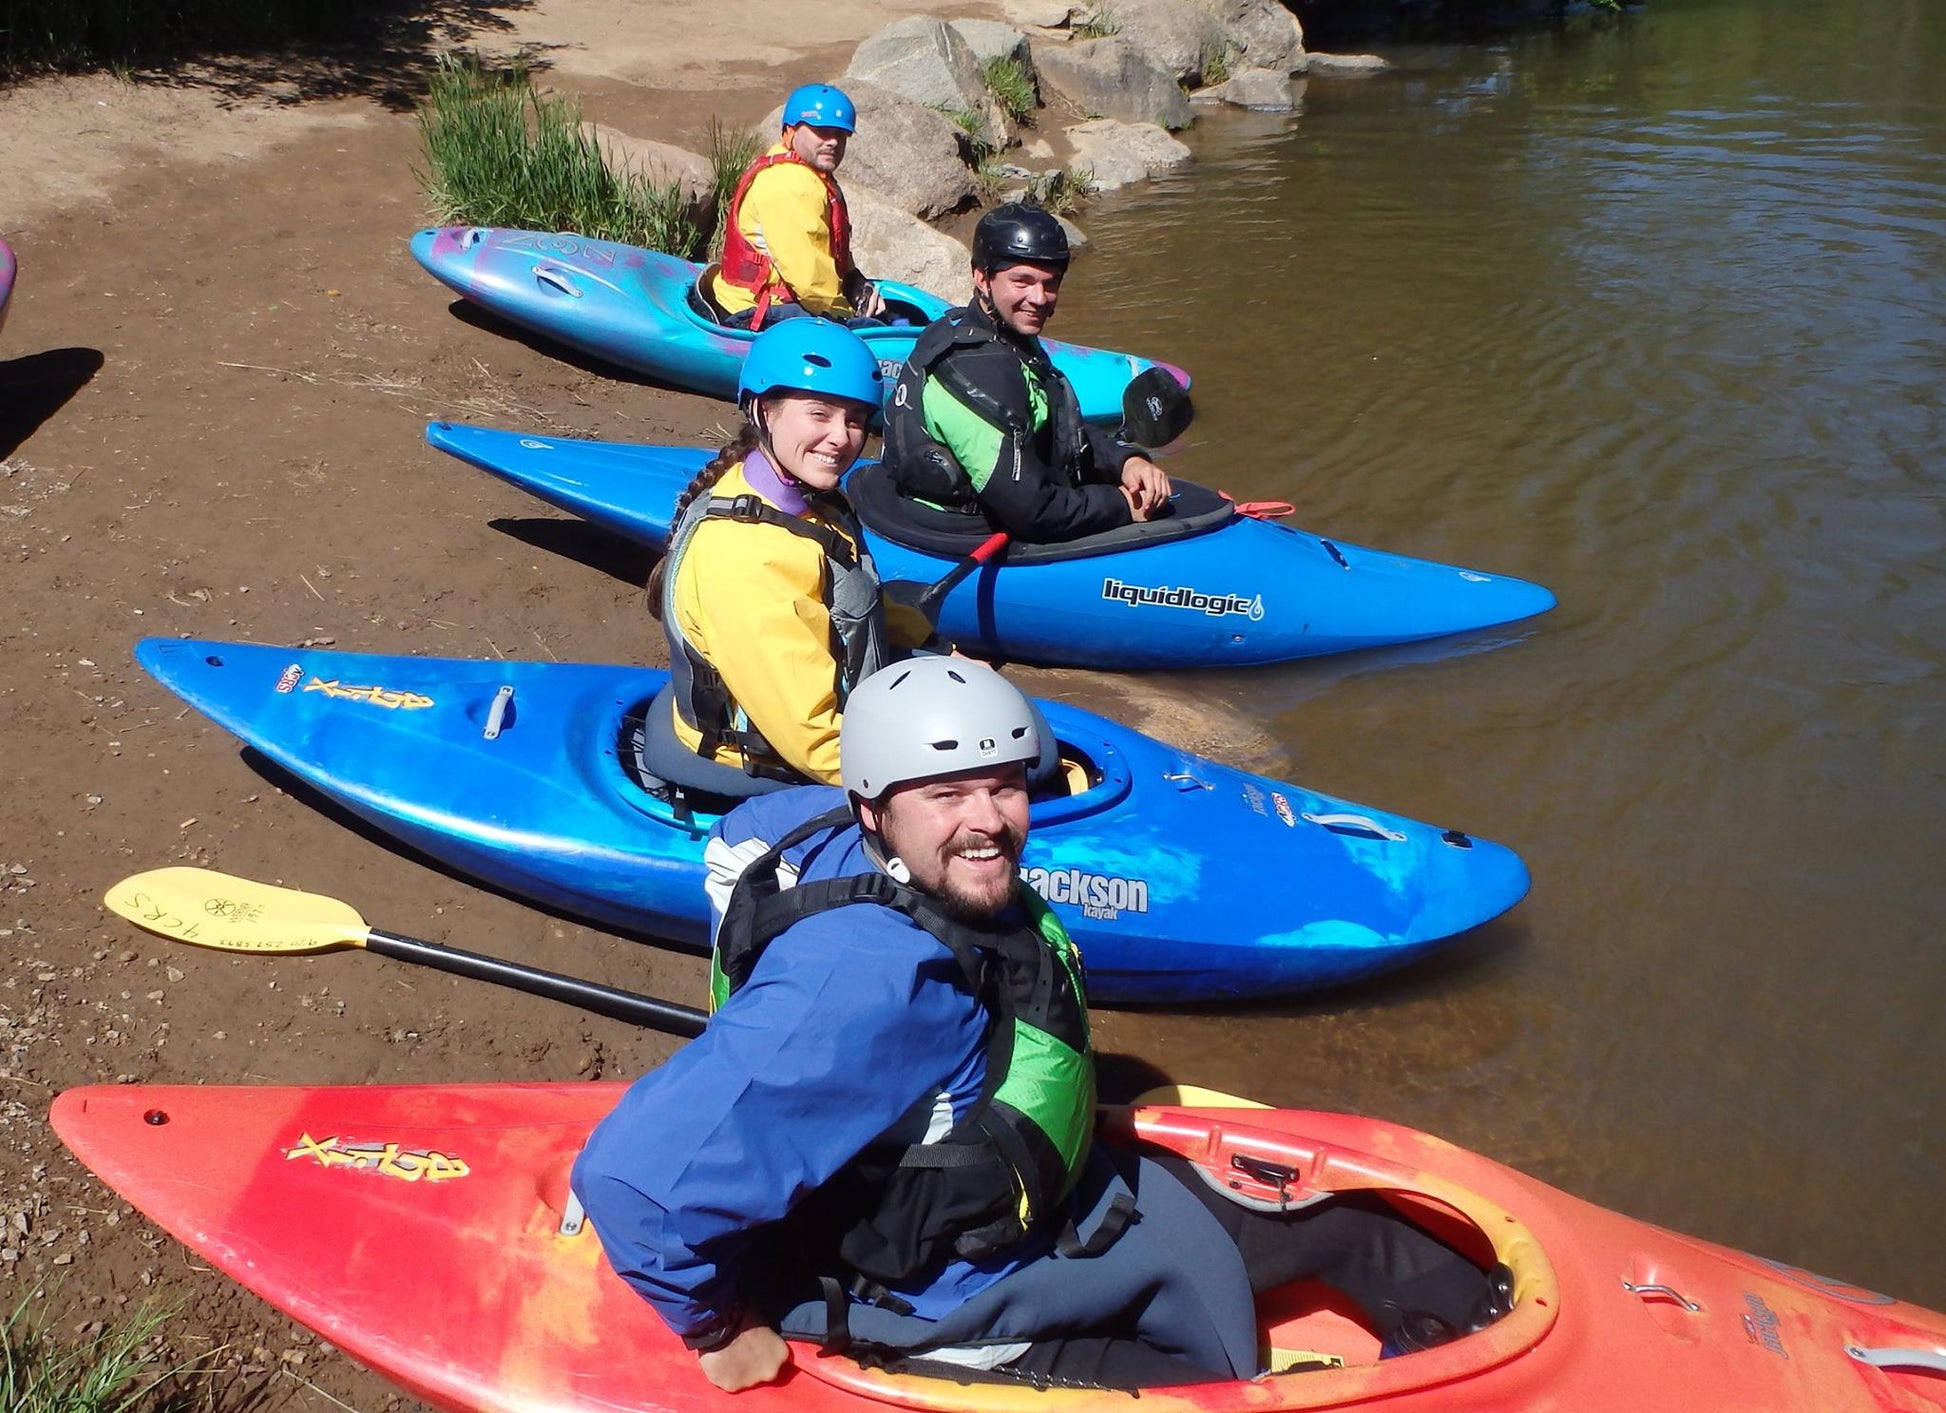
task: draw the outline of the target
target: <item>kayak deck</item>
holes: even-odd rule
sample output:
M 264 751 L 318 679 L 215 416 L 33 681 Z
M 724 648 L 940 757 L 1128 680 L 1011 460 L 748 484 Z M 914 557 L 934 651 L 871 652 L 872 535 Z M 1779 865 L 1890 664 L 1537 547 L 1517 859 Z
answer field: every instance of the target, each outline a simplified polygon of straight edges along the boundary
M 1146 526 L 1001 557 L 957 585 L 939 608 L 940 633 L 967 651 L 1011 660 L 1117 669 L 1249 666 L 1384 647 L 1501 628 L 1551 610 L 1556 600 L 1548 589 L 1521 579 L 1369 549 L 1252 517 L 1236 516 L 1200 532 L 1149 541 Z M 666 543 L 674 500 L 712 453 L 707 450 L 582 441 L 436 422 L 427 426 L 428 443 L 559 508 L 657 549 Z M 856 500 L 881 578 L 933 582 L 944 575 L 956 558 L 890 539 L 876 511 L 884 497 L 867 464 L 850 474 L 865 492 Z
M 1516 1273 L 1514 1311 L 1483 1330 L 1432 1350 L 1376 1361 L 1374 1339 L 1317 1287 L 1293 1287 L 1259 1303 L 1270 1348 L 1341 1356 L 1346 1366 L 1131 1395 L 1101 1390 L 980 1384 L 874 1370 L 798 1346 L 795 1368 L 778 1383 L 726 1397 L 705 1382 L 693 1357 L 614 1271 L 568 1201 L 567 1174 L 589 1131 L 620 1098 L 619 1083 L 314 1088 L 92 1086 L 60 1095 L 50 1115 L 55 1131 L 82 1162 L 162 1228 L 276 1307 L 420 1397 L 457 1413 L 615 1413 L 913 1408 L 942 1413 L 1123 1413 L 1348 1408 L 1443 1413 L 1691 1407 L 1742 1412 L 1946 1409 L 1946 1317 L 1791 1267 L 1662 1230 L 1594 1206 L 1430 1135 L 1360 1116 L 1216 1105 L 1221 1096 L 1103 1111 L 1105 1139 L 1178 1153 L 1239 1198 L 1285 1210 L 1318 1193 L 1372 1191 L 1479 1263 L 1500 1259 Z

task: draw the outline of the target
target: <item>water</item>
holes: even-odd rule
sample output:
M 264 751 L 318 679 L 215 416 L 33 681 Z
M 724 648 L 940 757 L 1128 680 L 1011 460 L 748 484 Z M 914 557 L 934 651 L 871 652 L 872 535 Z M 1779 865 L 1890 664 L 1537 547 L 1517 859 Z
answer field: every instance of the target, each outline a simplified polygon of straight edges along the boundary
M 1152 1057 L 1177 1076 L 1288 1103 L 1372 1112 L 1431 1129 L 1610 1206 L 1930 1304 L 1946 1307 L 1946 552 L 1946 7 L 1935 0 L 1652 0 L 1640 14 L 1530 31 L 1491 45 L 1401 52 L 1391 78 L 1309 83 L 1300 117 L 1219 114 L 1198 123 L 1195 166 L 1153 187 L 1099 201 L 1085 221 L 1098 250 L 1073 281 L 1058 333 L 1165 356 L 1198 374 L 1199 425 L 1176 473 L 1299 505 L 1298 523 L 1333 537 L 1534 578 L 1557 590 L 1563 606 L 1528 629 L 1492 640 L 1176 682 L 1264 720 L 1305 783 L 1508 841 L 1534 868 L 1533 897 L 1446 962 L 1353 992 L 1252 1014 L 1112 1018 L 1106 1044 Z

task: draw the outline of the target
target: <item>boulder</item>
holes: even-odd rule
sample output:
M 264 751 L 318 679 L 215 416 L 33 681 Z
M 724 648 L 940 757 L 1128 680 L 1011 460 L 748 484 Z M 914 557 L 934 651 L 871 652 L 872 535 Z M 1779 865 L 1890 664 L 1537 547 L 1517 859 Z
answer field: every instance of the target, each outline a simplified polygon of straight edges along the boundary
M 1118 37 L 1135 46 L 1153 65 L 1178 81 L 1201 82 L 1206 60 L 1213 54 L 1234 47 L 1232 42 L 1210 13 L 1192 0 L 1114 0 L 1112 11 Z
M 1074 0 L 1003 0 L 1001 9 L 1015 24 L 1042 29 L 1058 29 L 1066 27 L 1072 19 L 1085 13 L 1085 7 Z
M 1190 150 L 1159 125 L 1151 123 L 1128 123 L 1110 119 L 1095 119 L 1066 129 L 1075 150 L 1075 167 L 1088 169 L 1095 190 L 1106 191 L 1137 182 L 1190 159 Z
M 893 22 L 859 44 L 842 80 L 848 92 L 854 82 L 865 82 L 945 114 L 972 114 L 982 126 L 985 139 L 996 148 L 1007 146 L 1014 138 L 1013 122 L 988 91 L 982 63 L 953 26 L 934 18 L 917 16 Z
M 928 219 L 953 212 L 972 202 L 979 189 L 963 153 L 963 134 L 954 122 L 929 108 L 865 82 L 853 81 L 845 86 L 858 111 L 858 124 L 837 177 L 848 193 L 854 184 L 870 188 L 904 212 Z M 760 131 L 775 132 L 781 119 L 781 105 L 760 124 Z
M 1311 75 L 1334 77 L 1369 77 L 1389 71 L 1393 66 L 1391 62 L 1381 56 L 1370 54 L 1334 54 L 1310 53 L 1305 56 L 1306 65 L 1303 71 Z
M 1067 236 L 1071 252 L 1078 255 L 1086 251 L 1091 245 L 1090 239 L 1080 227 L 1067 217 L 1057 215 L 1057 219 Z
M 853 222 L 853 253 L 858 267 L 870 278 L 899 280 L 922 288 L 960 305 L 971 299 L 970 252 L 965 244 L 913 217 L 870 188 L 859 187 L 846 193 Z
M 708 158 L 672 145 L 634 136 L 590 121 L 581 123 L 582 131 L 595 143 L 611 171 L 633 173 L 661 188 L 677 183 L 683 192 L 686 216 L 706 235 L 715 228 L 716 212 L 713 166 Z
M 1223 83 L 1199 90 L 1190 96 L 1194 102 L 1221 102 L 1259 111 L 1276 112 L 1290 112 L 1296 107 L 1291 78 L 1283 71 L 1264 69 L 1247 69 Z
M 982 67 L 997 59 L 1011 59 L 1032 71 L 1027 38 L 1019 28 L 996 21 L 959 19 L 950 22 L 951 27 L 957 32 Z
M 1195 0 L 1221 27 L 1245 66 L 1278 70 L 1287 73 L 1300 71 L 1304 54 L 1302 28 L 1296 16 L 1276 0 Z
M 1035 42 L 1031 47 L 1044 92 L 1052 87 L 1087 117 L 1116 118 L 1129 123 L 1154 123 L 1171 130 L 1187 126 L 1192 118 L 1188 101 L 1171 75 L 1156 67 L 1132 44 L 1117 35 L 1090 40 Z

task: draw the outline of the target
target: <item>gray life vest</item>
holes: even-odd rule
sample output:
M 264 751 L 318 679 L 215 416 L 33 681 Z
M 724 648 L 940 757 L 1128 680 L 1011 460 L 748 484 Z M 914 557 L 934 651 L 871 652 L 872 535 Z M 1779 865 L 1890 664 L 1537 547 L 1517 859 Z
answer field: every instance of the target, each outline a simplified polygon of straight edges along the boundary
M 725 744 L 743 753 L 746 770 L 753 774 L 796 776 L 735 703 L 720 673 L 688 640 L 679 623 L 674 597 L 683 560 L 700 525 L 714 519 L 771 525 L 817 543 L 825 555 L 825 604 L 830 616 L 837 701 L 841 709 L 853 687 L 893 659 L 883 609 L 880 582 L 859 525 L 842 495 L 819 492 L 806 498 L 819 515 L 845 532 L 778 510 L 753 493 L 730 497 L 699 495 L 689 504 L 670 538 L 663 586 L 662 623 L 669 644 L 674 707 L 685 724 L 702 735 L 698 754 L 709 760 Z

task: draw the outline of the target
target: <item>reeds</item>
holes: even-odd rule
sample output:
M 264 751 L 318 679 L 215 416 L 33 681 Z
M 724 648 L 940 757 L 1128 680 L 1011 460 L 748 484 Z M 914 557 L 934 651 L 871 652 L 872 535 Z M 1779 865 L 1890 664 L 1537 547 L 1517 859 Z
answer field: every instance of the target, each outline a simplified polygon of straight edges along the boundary
M 415 171 L 438 223 L 565 231 L 652 248 L 687 257 L 699 254 L 707 236 L 692 221 L 679 183 L 659 184 L 638 173 L 611 169 L 595 139 L 582 127 L 579 107 L 571 100 L 537 93 L 522 67 L 491 74 L 472 55 L 441 56 L 418 114 L 425 168 Z

